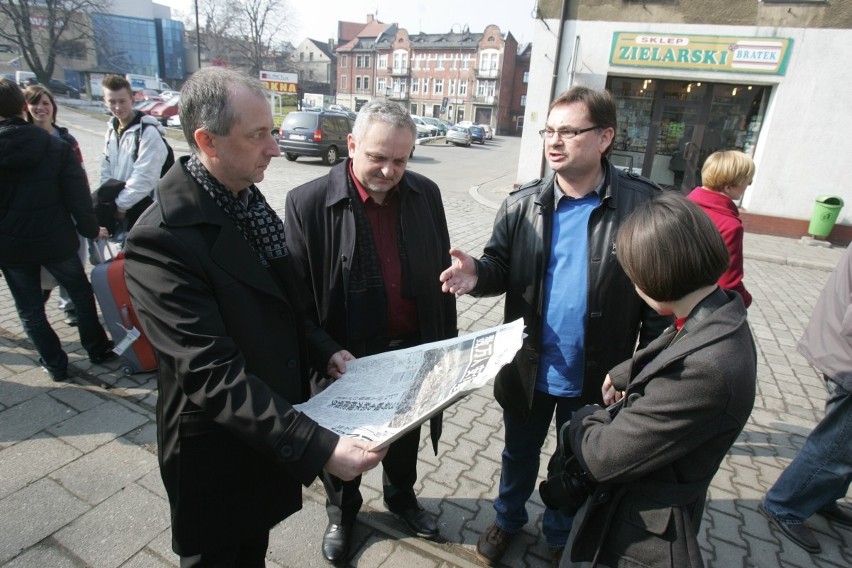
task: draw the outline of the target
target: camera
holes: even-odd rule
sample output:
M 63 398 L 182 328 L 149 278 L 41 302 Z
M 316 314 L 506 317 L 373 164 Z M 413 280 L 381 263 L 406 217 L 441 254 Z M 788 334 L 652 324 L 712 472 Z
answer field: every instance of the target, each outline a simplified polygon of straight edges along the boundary
M 547 478 L 539 484 L 539 492 L 542 500 L 546 507 L 560 510 L 567 515 L 573 517 L 588 498 L 594 491 L 597 485 L 587 473 L 581 467 L 579 461 L 573 453 L 567 438 L 570 421 L 564 424 L 558 434 L 558 448 L 548 463 Z M 621 408 L 623 403 L 623 398 L 605 409 L 609 414 L 611 419 L 615 417 Z M 584 408 L 592 411 L 600 407 L 588 406 Z
M 552 509 L 559 509 L 568 516 L 574 516 L 597 486 L 580 466 L 578 460 L 570 451 L 570 447 L 566 448 L 560 447 L 553 456 L 548 465 L 548 477 L 539 484 L 539 493 L 545 506 Z M 569 455 L 565 455 L 566 449 Z

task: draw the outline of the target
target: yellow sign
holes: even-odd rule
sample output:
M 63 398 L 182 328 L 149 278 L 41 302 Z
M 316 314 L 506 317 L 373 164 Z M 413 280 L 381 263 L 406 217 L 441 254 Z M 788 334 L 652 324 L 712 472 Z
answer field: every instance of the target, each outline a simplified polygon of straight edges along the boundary
M 265 89 L 274 92 L 278 93 L 291 94 L 298 94 L 298 85 L 295 83 L 289 83 L 274 81 L 261 81 Z
M 610 64 L 621 66 L 737 72 L 781 75 L 785 74 L 793 39 L 768 37 L 764 38 L 728 36 L 709 36 L 666 34 L 656 34 L 648 32 L 614 32 L 613 37 Z
M 260 70 L 259 77 L 265 89 L 275 93 L 294 94 L 298 94 L 298 74 L 294 73 L 279 72 Z

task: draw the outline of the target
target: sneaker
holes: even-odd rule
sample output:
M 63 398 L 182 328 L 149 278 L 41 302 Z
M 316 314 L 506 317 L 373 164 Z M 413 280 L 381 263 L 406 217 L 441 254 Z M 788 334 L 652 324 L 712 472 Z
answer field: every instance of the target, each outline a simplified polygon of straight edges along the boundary
M 78 325 L 76 310 L 69 310 L 65 312 L 64 324 L 74 327 Z
M 481 535 L 477 543 L 476 550 L 477 556 L 488 566 L 494 566 L 500 561 L 514 535 L 506 532 L 494 523 L 489 527 L 485 533 Z
M 812 531 L 803 523 L 786 523 L 767 510 L 761 502 L 758 506 L 758 511 L 765 517 L 789 539 L 809 553 L 819 553 L 821 550 L 821 546 Z

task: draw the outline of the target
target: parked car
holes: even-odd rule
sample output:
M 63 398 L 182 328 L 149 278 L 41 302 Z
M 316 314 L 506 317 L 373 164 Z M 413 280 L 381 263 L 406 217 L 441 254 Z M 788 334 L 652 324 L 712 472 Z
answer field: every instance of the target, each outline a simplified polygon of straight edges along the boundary
M 478 124 L 484 131 L 485 135 L 485 139 L 489 140 L 493 139 L 493 131 L 490 125 L 486 124 Z
M 332 165 L 338 162 L 340 158 L 348 156 L 347 137 L 351 132 L 355 121 L 348 116 L 337 112 L 291 111 L 285 118 L 279 130 L 278 145 L 288 161 L 295 161 L 299 156 L 320 157 L 325 164 Z
M 437 135 L 445 136 L 449 127 L 443 122 L 436 118 L 428 117 L 423 117 L 423 119 L 428 125 L 436 127 L 438 131 Z
M 471 138 L 470 131 L 465 127 L 456 125 L 450 127 L 446 133 L 445 144 L 452 143 L 456 145 L 462 145 L 469 148 L 471 144 Z
M 149 110 L 147 114 L 158 120 L 161 124 L 165 125 L 168 118 L 179 113 L 179 104 L 180 96 L 176 95 L 171 98 L 156 105 Z
M 429 133 L 429 136 L 438 136 L 438 128 L 428 123 L 421 117 L 415 115 L 411 115 L 412 118 L 416 125 L 426 127 Z
M 152 108 L 161 103 L 163 101 L 155 100 L 150 100 L 146 101 L 140 101 L 132 105 L 134 109 L 144 113 L 148 114 Z
M 63 81 L 55 79 L 51 79 L 49 82 L 49 89 L 54 95 L 63 96 L 74 99 L 80 99 L 80 91 L 76 88 Z
M 133 96 L 133 100 L 137 102 L 151 100 L 161 101 L 165 100 L 160 96 L 160 92 L 153 89 L 140 89 L 135 91 Z
M 471 142 L 477 142 L 482 145 L 485 141 L 485 132 L 483 128 L 477 125 L 472 125 L 468 127 L 468 129 L 471 135 Z
M 424 124 L 420 124 L 414 123 L 417 130 L 417 137 L 418 139 L 431 137 L 433 132 L 432 127 Z
M 179 113 L 169 117 L 166 121 L 166 125 L 169 127 L 173 127 L 180 128 L 181 126 L 180 117 Z

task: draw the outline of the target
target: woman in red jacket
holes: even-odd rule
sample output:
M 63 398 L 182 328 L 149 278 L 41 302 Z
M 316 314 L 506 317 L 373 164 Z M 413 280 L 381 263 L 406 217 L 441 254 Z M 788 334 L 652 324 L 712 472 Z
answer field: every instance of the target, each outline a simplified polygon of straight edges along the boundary
M 705 211 L 717 227 L 728 249 L 730 260 L 729 265 L 718 281 L 720 288 L 734 290 L 741 295 L 746 308 L 750 306 L 752 297 L 743 284 L 743 226 L 738 213 L 738 206 L 733 202 L 741 199 L 747 186 L 751 184 L 755 173 L 755 165 L 752 159 L 743 152 L 733 150 L 715 152 L 706 159 L 701 172 L 703 185 L 696 188 L 686 197 L 696 203 Z

